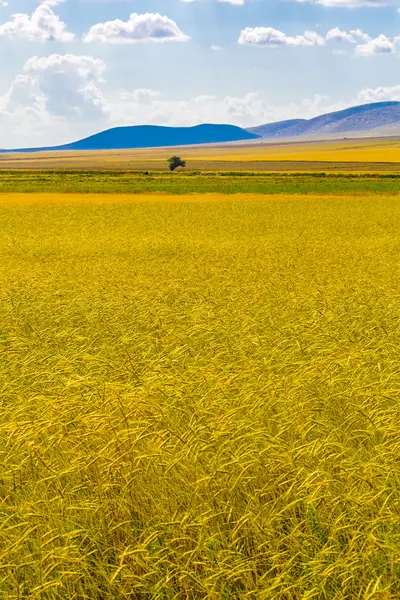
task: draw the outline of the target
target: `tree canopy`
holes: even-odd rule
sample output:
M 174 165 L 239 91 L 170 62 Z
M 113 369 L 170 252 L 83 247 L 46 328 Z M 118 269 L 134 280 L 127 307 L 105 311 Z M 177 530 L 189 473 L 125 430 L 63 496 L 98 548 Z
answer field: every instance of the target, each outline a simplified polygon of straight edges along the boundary
M 186 161 L 181 159 L 181 157 L 177 156 L 172 156 L 172 157 L 168 159 L 169 167 L 170 170 L 173 171 L 179 167 L 186 167 Z

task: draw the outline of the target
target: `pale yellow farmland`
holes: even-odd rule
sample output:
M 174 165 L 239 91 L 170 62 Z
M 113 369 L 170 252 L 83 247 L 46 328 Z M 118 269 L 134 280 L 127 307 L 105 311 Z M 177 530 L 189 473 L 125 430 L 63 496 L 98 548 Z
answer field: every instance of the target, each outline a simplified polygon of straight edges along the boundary
M 186 158 L 188 169 L 215 171 L 243 170 L 256 171 L 351 171 L 355 172 L 396 171 L 400 170 L 400 139 L 379 139 L 334 141 L 313 143 L 297 142 L 293 143 L 281 142 L 277 143 L 263 142 L 209 146 L 108 151 L 81 151 L 14 154 L 0 154 L 0 170 L 13 169 L 44 169 L 135 170 L 159 171 L 168 169 L 167 159 L 174 153 Z
M 214 161 L 237 161 L 241 162 L 268 161 L 346 162 L 365 162 L 369 163 L 388 162 L 400 163 L 400 141 L 379 141 L 371 142 L 349 140 L 341 142 L 323 142 L 312 144 L 298 142 L 291 144 L 272 145 L 262 144 L 244 147 L 208 149 L 203 153 L 200 147 L 196 154 L 196 160 L 203 161 L 209 160 L 211 156 Z

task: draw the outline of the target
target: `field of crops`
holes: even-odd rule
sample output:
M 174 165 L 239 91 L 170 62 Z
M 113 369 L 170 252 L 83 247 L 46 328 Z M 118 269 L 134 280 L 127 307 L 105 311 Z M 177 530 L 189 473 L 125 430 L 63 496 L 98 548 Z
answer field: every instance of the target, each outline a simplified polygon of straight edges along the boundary
M 0 498 L 0 598 L 33 600 L 218 599 L 298 600 L 388 599 L 400 597 L 400 368 L 398 359 L 400 338 L 400 204 L 394 194 L 318 195 L 308 188 L 307 195 L 195 195 L 136 195 L 0 194 Z
M 400 138 L 376 138 L 364 140 L 344 139 L 346 140 L 313 142 L 306 141 L 288 142 L 284 140 L 197 146 L 189 147 L 91 151 L 77 151 L 0 154 L 0 170 L 77 170 L 106 171 L 135 170 L 153 172 L 168 171 L 168 158 L 175 154 L 181 155 L 185 158 L 189 170 L 209 171 L 304 172 L 345 172 L 355 173 L 400 172 Z
M 374 141 L 352 140 L 346 140 L 314 143 L 300 142 L 288 144 L 282 143 L 278 144 L 258 143 L 251 146 L 233 147 L 205 148 L 204 152 L 200 146 L 194 154 L 189 154 L 192 158 L 201 161 L 213 160 L 217 162 L 229 161 L 250 163 L 257 161 L 280 161 L 284 162 L 301 161 L 312 163 L 322 163 L 329 162 L 338 163 L 342 162 L 361 163 L 400 163 L 400 142 L 382 138 Z
M 158 194 L 180 195 L 197 194 L 268 194 L 291 195 L 295 194 L 328 195 L 353 195 L 400 194 L 400 174 L 371 174 L 281 173 L 227 172 L 183 172 L 174 174 L 159 172 L 152 173 L 121 171 L 108 172 L 74 171 L 0 171 L 0 204 L 3 193 L 42 193 L 59 194 Z

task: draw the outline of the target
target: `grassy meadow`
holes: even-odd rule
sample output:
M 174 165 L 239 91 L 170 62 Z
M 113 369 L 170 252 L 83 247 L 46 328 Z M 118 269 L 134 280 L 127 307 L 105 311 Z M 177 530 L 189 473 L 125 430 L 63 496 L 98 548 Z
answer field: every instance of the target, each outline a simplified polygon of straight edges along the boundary
M 88 180 L 96 193 L 86 194 L 88 183 L 54 177 L 52 190 L 47 175 L 4 174 L 0 178 L 0 473 L 0 598 L 6 600 L 244 599 L 271 600 L 387 600 L 400 597 L 400 369 L 399 362 L 400 324 L 400 209 L 397 179 L 337 179 L 321 178 L 283 179 L 210 177 L 198 194 L 196 179 L 157 178 L 158 188 L 146 189 L 148 178 L 136 179 L 134 190 L 101 176 Z M 74 184 L 82 194 L 62 193 Z
M 306 195 L 367 195 L 386 194 L 391 195 L 400 193 L 400 174 L 392 173 L 359 174 L 345 173 L 295 173 L 221 172 L 203 172 L 190 171 L 171 174 L 160 172 L 151 173 L 122 171 L 115 172 L 67 171 L 0 171 L 0 204 L 2 195 L 11 193 L 42 194 L 78 194 L 77 199 L 82 194 L 124 194 L 128 195 L 145 194 L 162 194 L 177 195 L 200 194 L 234 194 L 238 195 L 249 194 L 291 195 L 295 194 Z M 56 203 L 60 199 L 54 196 Z

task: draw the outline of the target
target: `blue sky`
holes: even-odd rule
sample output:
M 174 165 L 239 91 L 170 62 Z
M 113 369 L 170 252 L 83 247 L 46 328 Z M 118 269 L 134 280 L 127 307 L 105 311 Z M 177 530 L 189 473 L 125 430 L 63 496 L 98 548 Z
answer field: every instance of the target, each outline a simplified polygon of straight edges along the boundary
M 226 122 L 247 126 L 293 117 L 310 117 L 323 112 L 365 102 L 400 98 L 399 68 L 400 36 L 400 0 L 176 0 L 7 0 L 0 0 L 0 147 L 63 143 L 114 125 L 131 124 L 193 125 L 202 122 Z

